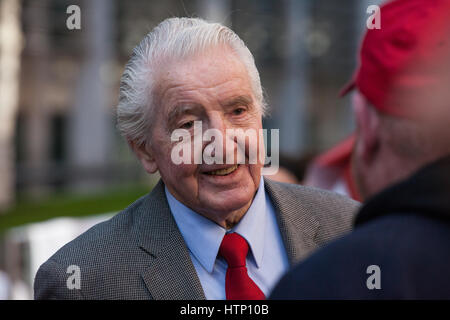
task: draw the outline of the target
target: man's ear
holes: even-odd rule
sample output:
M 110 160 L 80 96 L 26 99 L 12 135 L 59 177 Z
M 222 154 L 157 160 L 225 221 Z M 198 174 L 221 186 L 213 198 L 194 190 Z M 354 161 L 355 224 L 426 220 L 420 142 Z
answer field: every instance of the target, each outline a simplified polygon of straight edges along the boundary
M 145 143 L 139 145 L 134 142 L 135 141 L 127 140 L 128 143 L 142 164 L 145 170 L 150 174 L 151 174 L 155 173 L 158 169 L 155 159 L 153 156 L 153 151 L 152 153 L 151 147 L 147 147 Z
M 357 134 L 358 136 L 355 149 L 356 155 L 361 159 L 363 159 L 366 164 L 370 164 L 376 157 L 378 150 L 379 152 L 380 140 L 379 131 L 380 119 L 376 110 L 375 110 L 361 93 L 356 92 L 353 97 L 353 101 L 352 105 L 356 120 L 357 126 Z

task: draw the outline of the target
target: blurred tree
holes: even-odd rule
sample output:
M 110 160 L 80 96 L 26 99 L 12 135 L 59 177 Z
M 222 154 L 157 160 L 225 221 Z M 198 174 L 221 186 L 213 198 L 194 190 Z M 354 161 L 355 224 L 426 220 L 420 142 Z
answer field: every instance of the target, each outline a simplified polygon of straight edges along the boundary
M 19 83 L 20 58 L 22 47 L 22 36 L 20 18 L 21 2 L 16 0 L 1 0 L 0 5 L 0 124 L 0 209 L 3 209 L 13 202 L 14 196 L 14 150 L 13 136 L 14 136 L 16 112 L 18 107 Z

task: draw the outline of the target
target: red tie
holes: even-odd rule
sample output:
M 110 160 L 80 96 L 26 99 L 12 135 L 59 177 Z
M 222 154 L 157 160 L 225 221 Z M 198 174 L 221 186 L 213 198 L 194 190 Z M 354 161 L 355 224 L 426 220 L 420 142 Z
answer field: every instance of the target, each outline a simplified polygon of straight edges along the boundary
M 224 236 L 218 253 L 226 260 L 228 265 L 225 282 L 226 298 L 228 300 L 261 300 L 265 299 L 264 293 L 260 289 L 248 275 L 246 265 L 246 258 L 248 251 L 248 245 L 245 239 L 237 233 L 229 233 Z

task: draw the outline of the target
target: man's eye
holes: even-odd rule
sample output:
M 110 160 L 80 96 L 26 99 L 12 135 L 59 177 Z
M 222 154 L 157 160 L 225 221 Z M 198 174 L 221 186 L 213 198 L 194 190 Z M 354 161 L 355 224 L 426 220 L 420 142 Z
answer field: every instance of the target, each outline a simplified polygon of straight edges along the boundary
M 193 127 L 194 123 L 194 121 L 187 121 L 189 122 L 184 122 L 186 123 L 182 124 L 180 128 L 185 129 L 189 129 Z
M 243 108 L 238 108 L 234 110 L 233 109 L 233 114 L 235 115 L 239 115 L 243 114 L 246 110 Z

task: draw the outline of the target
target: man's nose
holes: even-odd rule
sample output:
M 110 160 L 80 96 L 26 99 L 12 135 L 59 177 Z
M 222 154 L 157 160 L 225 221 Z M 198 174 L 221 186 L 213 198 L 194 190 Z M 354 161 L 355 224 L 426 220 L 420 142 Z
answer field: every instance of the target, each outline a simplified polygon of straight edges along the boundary
M 221 139 L 222 143 L 222 147 L 220 151 L 221 151 L 223 158 L 223 163 L 226 163 L 227 153 L 231 153 L 228 155 L 228 159 L 234 158 L 234 154 L 236 151 L 236 145 L 235 140 L 227 136 L 227 130 L 231 129 L 221 114 L 215 114 L 210 117 L 208 125 L 208 129 L 211 129 L 216 131 L 214 135 L 216 137 L 213 139 Z M 204 142 L 204 148 L 209 144 L 214 142 L 212 139 Z M 214 149 L 211 156 L 215 157 L 217 152 L 220 150 Z
M 208 129 L 214 129 L 219 131 L 224 135 L 226 131 L 226 125 L 225 120 L 221 114 L 216 112 L 212 114 L 211 114 L 208 120 Z

